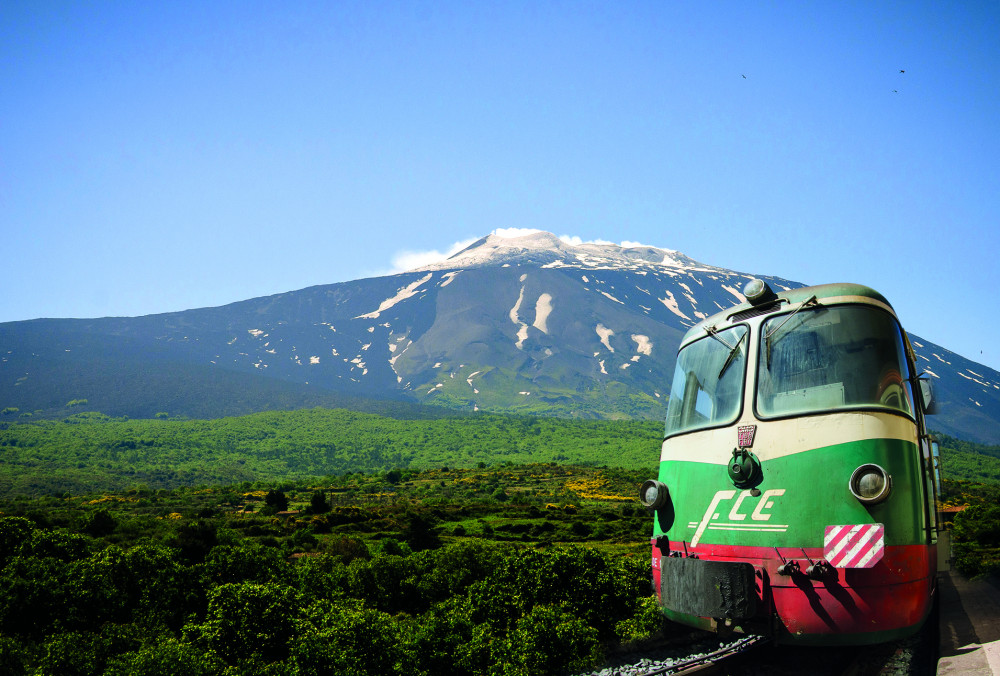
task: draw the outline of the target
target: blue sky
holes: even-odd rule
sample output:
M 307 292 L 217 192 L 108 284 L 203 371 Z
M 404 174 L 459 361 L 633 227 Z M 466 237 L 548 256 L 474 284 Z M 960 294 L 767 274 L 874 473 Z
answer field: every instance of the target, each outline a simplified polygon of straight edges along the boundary
M 633 241 L 677 250 L 706 263 L 809 283 L 852 281 L 872 285 L 892 300 L 907 330 L 1000 371 L 997 252 L 1000 238 L 1000 5 L 994 2 L 941 3 L 555 2 L 51 2 L 9 0 L 0 5 L 0 322 L 43 317 L 131 316 L 209 306 L 321 284 L 386 274 L 410 254 L 440 251 L 498 228 L 537 228 L 586 240 Z

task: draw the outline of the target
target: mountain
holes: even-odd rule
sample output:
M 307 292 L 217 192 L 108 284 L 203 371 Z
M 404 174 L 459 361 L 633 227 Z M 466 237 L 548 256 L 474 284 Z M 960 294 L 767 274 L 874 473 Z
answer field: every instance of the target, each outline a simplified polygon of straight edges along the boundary
M 423 417 L 429 410 L 413 404 L 434 404 L 433 412 L 482 410 L 598 418 L 663 418 L 678 343 L 689 327 L 704 317 L 743 301 L 740 290 L 748 279 L 759 276 L 778 289 L 803 285 L 775 277 L 733 271 L 697 262 L 678 252 L 650 247 L 592 243 L 570 244 L 545 231 L 516 237 L 486 236 L 447 260 L 401 274 L 320 286 L 209 308 L 130 318 L 46 319 L 0 323 L 0 421 L 22 415 L 61 416 L 72 410 L 98 410 L 110 415 L 215 417 L 259 410 L 335 406 Z M 933 377 L 940 406 L 932 425 L 946 434 L 983 443 L 1000 443 L 1000 374 L 912 335 L 923 368 Z

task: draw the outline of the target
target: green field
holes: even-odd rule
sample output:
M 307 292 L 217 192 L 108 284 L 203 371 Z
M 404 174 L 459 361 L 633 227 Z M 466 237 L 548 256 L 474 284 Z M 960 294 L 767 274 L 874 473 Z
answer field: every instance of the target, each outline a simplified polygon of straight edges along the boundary
M 5 424 L 0 430 L 0 495 L 76 493 L 97 490 L 123 490 L 141 485 L 152 489 L 225 484 L 262 480 L 298 480 L 356 472 L 380 472 L 395 468 L 474 467 L 483 461 L 487 464 L 549 462 L 655 470 L 662 433 L 662 423 L 630 421 L 589 421 L 492 415 L 488 414 L 429 420 L 403 420 L 371 414 L 320 408 L 290 412 L 271 412 L 210 420 L 115 420 L 97 413 L 82 413 L 56 421 Z
M 658 463 L 662 424 L 655 421 L 601 421 L 485 414 L 429 419 L 405 420 L 338 409 L 315 409 L 263 413 L 209 420 L 169 419 L 113 419 L 95 412 L 75 414 L 58 421 L 0 422 L 0 495 L 56 495 L 143 487 L 152 489 L 233 484 L 250 481 L 297 481 L 352 472 L 383 472 L 393 469 L 421 469 L 546 462 L 639 469 L 653 476 Z M 1000 484 L 1000 448 L 975 445 L 945 437 L 942 443 L 945 477 Z

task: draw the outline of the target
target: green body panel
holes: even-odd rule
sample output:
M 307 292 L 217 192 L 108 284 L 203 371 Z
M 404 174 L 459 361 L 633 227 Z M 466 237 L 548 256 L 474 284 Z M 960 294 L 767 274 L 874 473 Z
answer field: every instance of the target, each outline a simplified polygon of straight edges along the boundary
M 924 489 L 916 444 L 894 439 L 870 439 L 811 450 L 761 462 L 764 478 L 758 487 L 762 496 L 746 496 L 738 509 L 732 510 L 742 492 L 729 479 L 726 465 L 669 460 L 661 462 L 659 478 L 669 489 L 673 509 L 658 510 L 654 531 L 654 536 L 665 535 L 672 541 L 691 542 L 697 531 L 691 524 L 724 525 L 729 523 L 752 529 L 757 526 L 773 529 L 768 531 L 703 529 L 697 545 L 711 544 L 753 547 L 823 547 L 825 526 L 840 524 L 883 523 L 886 546 L 926 543 L 923 502 Z M 856 468 L 867 463 L 879 464 L 891 476 L 892 489 L 888 498 L 880 504 L 865 506 L 849 491 L 849 479 Z M 716 518 L 706 512 L 720 491 L 735 491 L 734 497 L 720 499 L 712 511 Z M 754 512 L 765 498 L 772 506 L 761 508 L 754 519 Z M 784 495 L 768 495 L 768 490 L 784 489 Z

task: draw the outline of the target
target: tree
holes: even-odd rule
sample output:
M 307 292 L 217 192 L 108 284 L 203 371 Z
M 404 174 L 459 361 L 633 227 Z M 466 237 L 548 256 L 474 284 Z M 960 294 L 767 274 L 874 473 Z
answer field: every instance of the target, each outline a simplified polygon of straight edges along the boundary
M 14 557 L 0 572 L 0 633 L 9 636 L 24 635 L 37 640 L 49 634 L 54 624 L 60 621 L 68 605 L 65 595 L 66 564 L 53 557 L 39 558 Z
M 547 674 L 575 673 L 588 669 L 601 660 L 602 652 L 596 629 L 586 624 L 581 618 L 556 606 L 548 605 L 537 605 L 517 622 L 516 628 L 500 645 L 494 656 L 500 658 L 507 668 L 504 673 L 521 674 L 528 676 Z
M 209 521 L 199 520 L 181 526 L 178 530 L 176 541 L 177 545 L 185 559 L 192 563 L 201 563 L 207 554 L 217 543 L 217 527 Z
M 291 656 L 299 674 L 306 676 L 331 674 L 380 675 L 400 673 L 400 666 L 405 657 L 400 629 L 391 616 L 385 613 L 363 607 L 360 603 L 348 601 L 335 603 L 320 599 L 307 610 L 305 619 L 299 623 L 297 635 L 291 645 Z
M 436 519 L 432 516 L 413 510 L 408 510 L 403 516 L 402 532 L 403 538 L 413 551 L 438 548 L 441 543 L 439 535 L 441 528 L 436 525 Z
M 35 529 L 34 523 L 29 519 L 22 517 L 0 517 L 0 568 L 6 561 L 7 557 L 13 556 L 20 548 L 23 543 Z
M 309 510 L 310 513 L 315 514 L 324 514 L 330 511 L 330 505 L 326 498 L 324 491 L 318 490 L 312 494 Z
M 107 509 L 99 509 L 87 515 L 82 529 L 89 534 L 98 537 L 111 534 L 116 528 L 117 524 L 116 519 L 109 513 Z
M 278 512 L 287 510 L 289 505 L 288 499 L 282 490 L 270 490 L 265 497 L 265 510 L 272 514 Z
M 213 585 L 230 583 L 251 582 L 265 583 L 290 580 L 291 572 L 280 552 L 270 547 L 263 546 L 251 540 L 243 540 L 234 545 L 218 546 L 211 550 L 205 560 L 204 576 Z
M 46 642 L 37 673 L 48 674 L 58 674 L 68 676 L 85 676 L 102 673 L 109 654 L 113 648 L 109 639 L 97 633 L 89 632 L 68 632 L 55 634 Z
M 124 653 L 109 660 L 104 676 L 215 676 L 223 673 L 225 665 L 213 654 L 200 651 L 188 644 L 172 639 L 146 646 L 136 651 Z
M 294 621 L 299 609 L 297 595 L 291 587 L 275 583 L 263 584 L 248 582 L 219 585 L 208 592 L 208 605 L 205 623 L 194 628 L 197 638 L 231 665 L 254 659 L 272 662 L 284 660 L 288 654 L 288 642 L 294 631 Z

